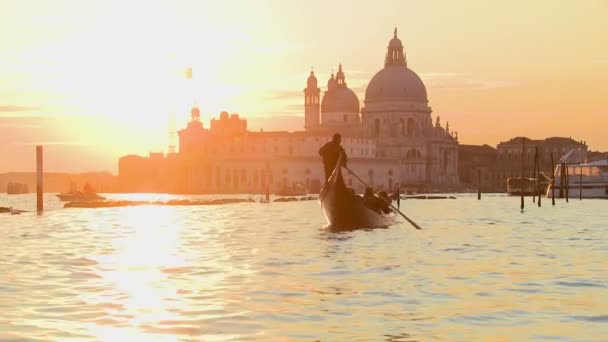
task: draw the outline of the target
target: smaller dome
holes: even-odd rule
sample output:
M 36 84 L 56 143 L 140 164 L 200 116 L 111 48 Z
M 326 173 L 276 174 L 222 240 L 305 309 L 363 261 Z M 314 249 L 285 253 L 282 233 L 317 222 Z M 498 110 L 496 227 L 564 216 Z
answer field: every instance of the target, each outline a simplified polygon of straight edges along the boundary
M 350 89 L 346 87 L 335 87 L 325 93 L 321 102 L 321 109 L 322 113 L 341 112 L 354 113 L 354 112 L 358 113 L 360 105 L 359 104 L 359 100 L 355 93 Z
M 330 90 L 334 88 L 337 84 L 337 82 L 335 78 L 333 73 L 332 72 L 330 79 L 328 81 L 327 86 L 328 90 Z

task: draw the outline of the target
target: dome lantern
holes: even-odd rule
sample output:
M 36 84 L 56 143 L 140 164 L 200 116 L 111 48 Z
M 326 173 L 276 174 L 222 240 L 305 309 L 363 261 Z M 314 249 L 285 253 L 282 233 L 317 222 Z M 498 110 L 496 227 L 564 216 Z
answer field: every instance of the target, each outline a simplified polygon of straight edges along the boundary
M 397 29 L 395 28 L 394 35 L 389 44 L 386 55 L 384 68 L 377 73 L 370 81 L 367 87 L 365 95 L 365 102 L 394 101 L 405 101 L 421 103 L 428 103 L 426 88 L 419 76 L 413 71 L 407 67 L 407 63 L 403 51 L 403 45 L 397 34 Z
M 394 65 L 402 65 L 407 66 L 407 62 L 405 58 L 405 55 L 403 51 L 403 45 L 401 41 L 397 36 L 397 27 L 394 30 L 394 36 L 389 43 L 388 50 L 386 56 L 385 62 L 385 66 Z
M 345 75 L 342 69 L 342 66 L 340 62 L 338 73 L 337 72 L 336 77 L 337 85 L 339 86 L 346 87 L 345 79 Z

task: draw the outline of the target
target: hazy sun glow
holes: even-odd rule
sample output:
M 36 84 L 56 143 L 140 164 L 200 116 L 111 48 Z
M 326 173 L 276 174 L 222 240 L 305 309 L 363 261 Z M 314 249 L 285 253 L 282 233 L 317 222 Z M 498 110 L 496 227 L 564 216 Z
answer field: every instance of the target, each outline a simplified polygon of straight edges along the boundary
M 7 161 L 0 164 L 0 171 L 29 169 L 31 162 L 24 156 L 35 142 L 56 146 L 56 154 L 46 165 L 54 170 L 115 170 L 117 157 L 125 154 L 167 150 L 169 130 L 181 128 L 188 118 L 189 109 L 195 102 L 201 107 L 204 121 L 221 110 L 240 113 L 248 117 L 253 128 L 270 123 L 260 118 L 272 117 L 275 124 L 284 121 L 287 129 L 301 129 L 302 91 L 309 68 L 314 66 L 322 87 L 332 68 L 343 62 L 349 85 L 363 101 L 366 82 L 382 67 L 384 50 L 394 26 L 399 26 L 410 67 L 425 80 L 434 114 L 451 123 L 463 143 L 492 144 L 521 134 L 539 138 L 557 134 L 587 140 L 591 149 L 608 149 L 602 128 L 608 124 L 606 91 L 608 75 L 608 47 L 602 43 L 608 31 L 603 15 L 608 9 L 606 2 L 589 0 L 565 6 L 549 1 L 517 1 L 491 5 L 482 1 L 421 3 L 394 1 L 375 3 L 330 2 L 230 1 L 223 2 L 165 1 L 142 4 L 115 1 L 63 2 L 6 1 L 0 7 L 0 151 Z M 192 66 L 195 78 L 186 81 L 182 71 Z M 99 156 L 84 166 L 78 159 L 94 154 Z

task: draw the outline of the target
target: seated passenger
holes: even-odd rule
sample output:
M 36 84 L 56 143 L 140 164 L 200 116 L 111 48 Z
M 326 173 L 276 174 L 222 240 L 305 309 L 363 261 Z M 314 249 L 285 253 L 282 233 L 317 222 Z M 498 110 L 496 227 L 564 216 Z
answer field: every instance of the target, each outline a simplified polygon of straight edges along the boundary
M 382 204 L 381 209 L 384 214 L 387 214 L 391 212 L 392 211 L 390 207 L 391 202 L 392 202 L 388 195 L 385 191 L 380 191 L 378 195 L 379 195 L 380 203 Z
M 375 195 L 372 188 L 368 187 L 365 191 L 363 198 L 364 205 L 371 210 L 379 214 L 383 213 L 382 212 L 382 200 Z

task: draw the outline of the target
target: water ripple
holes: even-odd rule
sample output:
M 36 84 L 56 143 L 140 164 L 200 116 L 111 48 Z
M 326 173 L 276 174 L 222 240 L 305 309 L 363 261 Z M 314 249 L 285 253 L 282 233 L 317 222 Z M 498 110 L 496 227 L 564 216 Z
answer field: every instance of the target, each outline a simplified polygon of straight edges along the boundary
M 317 202 L 277 203 L 262 206 L 256 203 L 208 207 L 165 207 L 145 206 L 129 208 L 79 209 L 60 209 L 60 202 L 47 198 L 49 211 L 41 215 L 0 216 L 0 342 L 13 341 L 378 341 L 437 341 L 514 340 L 597 341 L 608 335 L 608 284 L 605 274 L 608 246 L 605 227 L 608 217 L 604 201 L 584 201 L 519 211 L 519 200 L 503 196 L 487 196 L 481 201 L 463 194 L 458 201 L 406 201 L 405 211 L 425 229 L 417 232 L 405 221 L 389 228 L 336 232 L 327 230 Z M 16 207 L 34 206 L 33 196 L 9 197 L 0 194 L 0 199 Z M 163 199 L 182 198 L 162 194 Z

